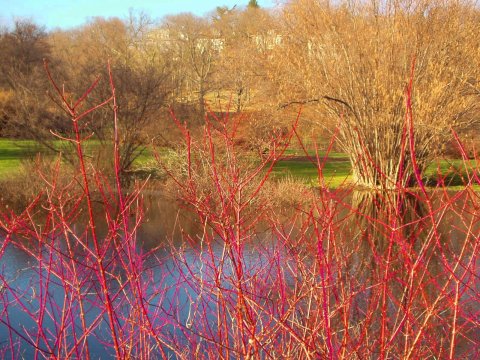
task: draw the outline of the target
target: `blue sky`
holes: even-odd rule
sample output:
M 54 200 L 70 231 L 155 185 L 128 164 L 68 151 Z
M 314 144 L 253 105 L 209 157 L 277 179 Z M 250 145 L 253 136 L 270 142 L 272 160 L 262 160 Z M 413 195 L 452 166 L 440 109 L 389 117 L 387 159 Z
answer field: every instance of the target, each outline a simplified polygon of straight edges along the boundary
M 12 23 L 12 19 L 19 18 L 27 18 L 32 19 L 40 25 L 44 25 L 49 30 L 59 27 L 65 29 L 83 24 L 89 17 L 98 16 L 109 17 L 116 16 L 122 18 L 127 16 L 130 8 L 137 11 L 144 11 L 153 18 L 160 18 L 165 15 L 183 12 L 192 12 L 198 15 L 203 15 L 219 6 L 245 6 L 249 0 L 138 0 L 134 1 L 122 0 L 0 0 L 0 25 L 7 25 Z M 263 7 L 274 7 L 277 0 L 258 0 L 259 5 Z

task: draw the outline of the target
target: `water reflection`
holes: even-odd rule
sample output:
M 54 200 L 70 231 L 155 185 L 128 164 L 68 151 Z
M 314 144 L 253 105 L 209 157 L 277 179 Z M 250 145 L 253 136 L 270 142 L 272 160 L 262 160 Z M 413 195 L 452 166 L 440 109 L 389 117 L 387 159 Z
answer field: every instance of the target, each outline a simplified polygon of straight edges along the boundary
M 177 349 L 196 348 L 188 355 L 206 358 L 215 351 L 226 356 L 229 348 L 241 351 L 243 344 L 249 344 L 253 332 L 262 346 L 256 351 L 259 357 L 301 356 L 303 349 L 310 349 L 310 356 L 324 357 L 333 350 L 344 357 L 355 356 L 397 358 L 426 356 L 433 347 L 432 356 L 446 357 L 446 351 L 435 347 L 450 341 L 453 327 L 461 334 L 454 341 L 455 353 L 461 356 L 474 354 L 472 346 L 479 337 L 478 323 L 479 223 L 478 197 L 473 193 L 439 193 L 430 196 L 427 203 L 421 194 L 358 192 L 347 194 L 335 192 L 328 194 L 318 194 L 312 204 L 279 216 L 275 209 L 263 220 L 261 229 L 250 229 L 242 246 L 226 242 L 198 223 L 197 218 L 173 198 L 160 194 L 147 194 L 143 197 L 144 221 L 137 234 L 138 246 L 144 256 L 142 284 L 152 323 L 160 336 L 174 344 L 174 349 L 163 349 L 172 358 L 178 357 Z M 1 259 L 2 279 L 23 296 L 32 314 L 38 310 L 39 279 L 43 276 L 38 261 L 12 245 Z M 3 304 L 8 303 L 8 311 L 3 311 L 0 338 L 8 338 L 6 320 L 19 331 L 38 326 L 23 308 L 16 306 L 13 296 L 3 293 Z M 108 333 L 105 318 L 88 338 L 91 355 L 110 359 L 115 353 L 101 341 L 110 342 L 101 332 Z M 83 283 L 88 324 L 98 321 L 98 283 L 93 275 Z M 55 315 L 56 304 L 64 304 L 67 295 L 63 286 L 54 282 L 50 285 L 49 310 Z M 131 275 L 120 267 L 113 269 L 111 291 L 117 295 Z M 129 315 L 130 294 L 118 301 L 119 311 Z M 32 357 L 35 350 L 17 337 L 24 357 Z M 41 325 L 52 330 L 56 325 L 47 318 Z M 62 254 L 54 253 L 54 261 L 63 261 Z M 77 249 L 79 258 L 86 257 L 84 250 Z M 55 249 L 66 251 L 65 241 Z M 186 241 L 182 234 L 189 234 L 192 241 Z M 301 349 L 294 347 L 295 342 L 303 344 Z M 161 357 L 157 348 L 151 354 Z M 81 232 L 83 227 L 78 223 L 76 231 Z M 108 233 L 104 223 L 101 233 Z M 239 320 L 244 322 L 242 331 Z
M 406 349 L 414 343 L 417 332 L 429 330 L 432 338 L 425 340 L 426 346 L 438 345 L 437 340 L 451 337 L 454 316 L 460 316 L 465 336 L 455 338 L 455 353 L 464 355 L 472 351 L 471 342 L 480 337 L 477 319 L 478 307 L 478 279 L 472 279 L 479 270 L 477 252 L 480 229 L 477 194 L 470 192 L 441 192 L 428 194 L 389 192 L 382 193 L 361 191 L 351 193 L 351 210 L 344 223 L 342 231 L 346 235 L 342 244 L 352 255 L 346 263 L 345 270 L 361 285 L 357 288 L 363 293 L 353 307 L 357 309 L 375 308 L 370 318 L 357 313 L 354 324 L 370 327 L 371 332 L 382 332 L 398 341 L 398 349 Z M 452 304 L 457 301 L 460 293 L 462 304 L 462 317 L 453 309 Z M 406 357 L 409 352 L 405 352 L 399 357 Z
M 190 234 L 194 236 L 200 233 L 202 229 L 199 225 L 194 215 L 191 211 L 186 210 L 186 206 L 173 196 L 162 192 L 154 192 L 144 196 L 142 200 L 142 204 L 145 211 L 143 222 L 138 235 L 139 240 L 145 249 L 151 249 L 157 247 L 162 244 L 169 244 L 171 239 L 178 244 L 182 239 L 182 234 Z

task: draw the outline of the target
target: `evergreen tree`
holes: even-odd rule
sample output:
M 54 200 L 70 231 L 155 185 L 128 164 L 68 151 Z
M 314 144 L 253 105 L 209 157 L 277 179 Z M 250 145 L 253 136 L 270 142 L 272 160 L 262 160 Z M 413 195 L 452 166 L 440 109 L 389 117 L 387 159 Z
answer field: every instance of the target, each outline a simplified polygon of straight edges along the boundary
M 257 0 L 250 0 L 248 4 L 248 7 L 251 8 L 258 8 L 260 7 Z

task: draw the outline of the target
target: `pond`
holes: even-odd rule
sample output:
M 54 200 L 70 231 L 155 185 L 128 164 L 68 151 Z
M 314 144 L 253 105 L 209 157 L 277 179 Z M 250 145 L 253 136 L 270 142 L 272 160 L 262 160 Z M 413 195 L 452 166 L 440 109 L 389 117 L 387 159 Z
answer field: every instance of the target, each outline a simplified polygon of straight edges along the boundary
M 340 191 L 312 193 L 310 201 L 290 205 L 281 209 L 254 202 L 240 212 L 235 207 L 181 203 L 172 196 L 155 193 L 146 194 L 132 202 L 126 231 L 122 231 L 123 219 L 115 210 L 98 209 L 96 230 L 100 243 L 97 250 L 82 214 L 62 222 L 58 213 L 45 218 L 39 215 L 32 224 L 27 216 L 8 222 L 15 236 L 4 236 L 0 262 L 1 300 L 0 344 L 2 357 L 27 358 L 114 358 L 119 356 L 138 358 L 319 358 L 414 358 L 443 357 L 476 358 L 480 339 L 479 323 L 480 265 L 478 257 L 480 222 L 478 193 L 467 191 L 455 193 L 441 192 L 429 195 Z

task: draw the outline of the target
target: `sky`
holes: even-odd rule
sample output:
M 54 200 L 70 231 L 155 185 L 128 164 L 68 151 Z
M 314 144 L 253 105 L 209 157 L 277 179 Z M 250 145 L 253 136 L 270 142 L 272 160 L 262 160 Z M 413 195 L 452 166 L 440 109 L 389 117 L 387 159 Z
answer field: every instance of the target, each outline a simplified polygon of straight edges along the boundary
M 30 19 L 49 30 L 57 28 L 67 29 L 84 24 L 90 17 L 100 16 L 105 17 L 117 17 L 124 18 L 128 16 L 130 8 L 136 11 L 143 11 L 150 15 L 153 19 L 160 18 L 166 15 L 184 12 L 191 12 L 200 16 L 204 15 L 218 6 L 245 6 L 249 0 L 138 0 L 134 1 L 128 0 L 0 0 L 0 26 L 11 25 L 14 19 L 23 18 Z M 260 7 L 274 7 L 278 0 L 258 0 Z

